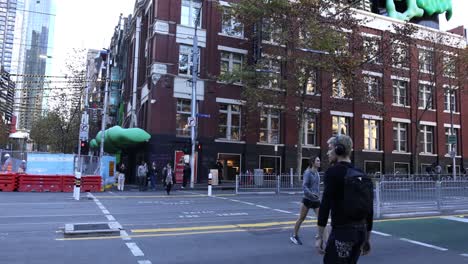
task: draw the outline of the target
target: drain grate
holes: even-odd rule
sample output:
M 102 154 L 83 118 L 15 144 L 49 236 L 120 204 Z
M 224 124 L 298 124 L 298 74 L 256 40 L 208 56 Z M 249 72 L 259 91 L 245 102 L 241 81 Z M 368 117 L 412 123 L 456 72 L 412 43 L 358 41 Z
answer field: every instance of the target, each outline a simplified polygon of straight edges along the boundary
M 64 237 L 87 237 L 94 236 L 92 237 L 99 236 L 119 236 L 122 229 L 121 225 L 115 222 L 108 223 L 81 223 L 65 224 Z

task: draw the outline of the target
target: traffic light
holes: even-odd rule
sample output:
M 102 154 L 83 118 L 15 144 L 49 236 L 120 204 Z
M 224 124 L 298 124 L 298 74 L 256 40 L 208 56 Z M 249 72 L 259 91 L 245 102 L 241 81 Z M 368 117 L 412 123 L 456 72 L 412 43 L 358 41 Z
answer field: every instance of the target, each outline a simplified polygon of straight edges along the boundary
M 202 145 L 203 144 L 199 143 L 197 145 L 197 151 L 200 152 L 202 151 Z
M 88 155 L 89 151 L 89 146 L 88 141 L 85 140 L 81 140 L 80 145 L 81 151 L 81 155 Z

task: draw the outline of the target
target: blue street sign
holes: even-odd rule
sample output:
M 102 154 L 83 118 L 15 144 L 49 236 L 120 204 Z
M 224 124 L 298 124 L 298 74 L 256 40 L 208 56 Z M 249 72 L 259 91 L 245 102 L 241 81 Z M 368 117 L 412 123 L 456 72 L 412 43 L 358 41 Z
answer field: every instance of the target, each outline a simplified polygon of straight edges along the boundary
M 197 117 L 206 118 L 210 118 L 211 117 L 210 114 L 203 114 L 199 113 L 198 112 Z

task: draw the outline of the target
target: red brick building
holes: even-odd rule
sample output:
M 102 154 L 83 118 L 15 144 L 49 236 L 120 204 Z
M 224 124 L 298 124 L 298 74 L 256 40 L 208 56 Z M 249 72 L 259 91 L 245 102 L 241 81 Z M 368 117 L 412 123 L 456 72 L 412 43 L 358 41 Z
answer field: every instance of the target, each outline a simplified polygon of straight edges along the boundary
M 431 48 L 432 44 L 415 37 L 415 44 L 408 51 L 407 61 L 393 62 L 388 55 L 366 65 L 362 68 L 362 77 L 367 78 L 370 90 L 376 91 L 376 100 L 384 106 L 385 114 L 376 111 L 371 107 L 355 101 L 336 98 L 331 74 L 318 71 L 315 85 L 322 91 L 319 95 L 312 90 L 306 104 L 315 109 L 306 125 L 303 158 L 318 155 L 326 160 L 327 140 L 334 133 L 350 134 L 354 141 L 353 161 L 368 172 L 395 173 L 406 173 L 411 172 L 416 133 L 420 133 L 419 152 L 419 170 L 425 172 L 425 168 L 434 164 L 440 164 L 445 172 L 450 172 L 452 160 L 449 156 L 448 134 L 451 122 L 450 107 L 454 107 L 453 121 L 457 138 L 456 168 L 468 168 L 468 130 L 464 129 L 468 122 L 468 109 L 462 102 L 467 101 L 468 96 L 460 91 L 467 88 L 464 82 L 454 94 L 454 102 L 450 94 L 444 94 L 447 86 L 455 86 L 452 79 L 445 75 L 434 80 L 434 59 L 443 56 L 451 57 L 456 56 L 457 50 L 466 46 L 464 37 L 419 26 L 421 32 L 441 34 L 458 43 L 447 47 L 442 53 Z M 229 85 L 215 81 L 222 71 L 230 71 L 239 67 L 253 55 L 253 46 L 241 25 L 223 16 L 222 8 L 228 8 L 231 1 L 205 1 L 201 14 L 201 26 L 198 31 L 200 51 L 200 72 L 197 86 L 198 112 L 211 116 L 207 118 L 198 117 L 198 181 L 205 181 L 209 170 L 215 167 L 218 158 L 224 161 L 224 180 L 233 180 L 236 173 L 261 168 L 269 172 L 287 172 L 296 166 L 297 129 L 295 115 L 282 109 L 264 108 L 259 110 L 257 130 L 245 129 L 245 107 L 241 97 L 242 85 Z M 190 150 L 190 129 L 187 125 L 187 119 L 190 115 L 190 74 L 191 53 L 194 30 L 194 13 L 200 6 L 200 0 L 142 0 L 137 2 L 133 17 L 129 17 L 128 51 L 124 95 L 124 101 L 127 118 L 132 114 L 132 93 L 135 57 L 135 34 L 139 17 L 141 17 L 141 30 L 138 57 L 137 103 L 135 109 L 139 127 L 144 129 L 153 136 L 145 150 L 136 150 L 137 155 L 129 155 L 133 161 L 143 157 L 149 161 L 157 161 L 160 166 L 168 161 L 173 162 L 175 150 Z M 391 25 L 400 21 L 363 11 L 357 11 L 362 15 L 374 18 L 359 31 L 362 41 L 374 42 L 378 50 L 392 36 Z M 156 84 L 152 80 L 154 73 L 161 70 L 166 72 Z M 430 104 L 426 112 L 418 108 Z M 329 107 L 333 105 L 341 105 L 333 110 Z M 415 124 L 420 118 L 420 128 Z M 419 94 L 418 99 L 411 94 Z

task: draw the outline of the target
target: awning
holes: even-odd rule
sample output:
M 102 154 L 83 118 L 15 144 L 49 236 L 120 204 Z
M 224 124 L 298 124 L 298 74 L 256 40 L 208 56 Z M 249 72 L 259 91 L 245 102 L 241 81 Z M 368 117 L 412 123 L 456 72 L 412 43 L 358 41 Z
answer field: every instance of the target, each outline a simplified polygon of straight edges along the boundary
M 29 138 L 29 134 L 28 132 L 18 131 L 9 135 L 9 138 L 23 139 L 27 139 Z

